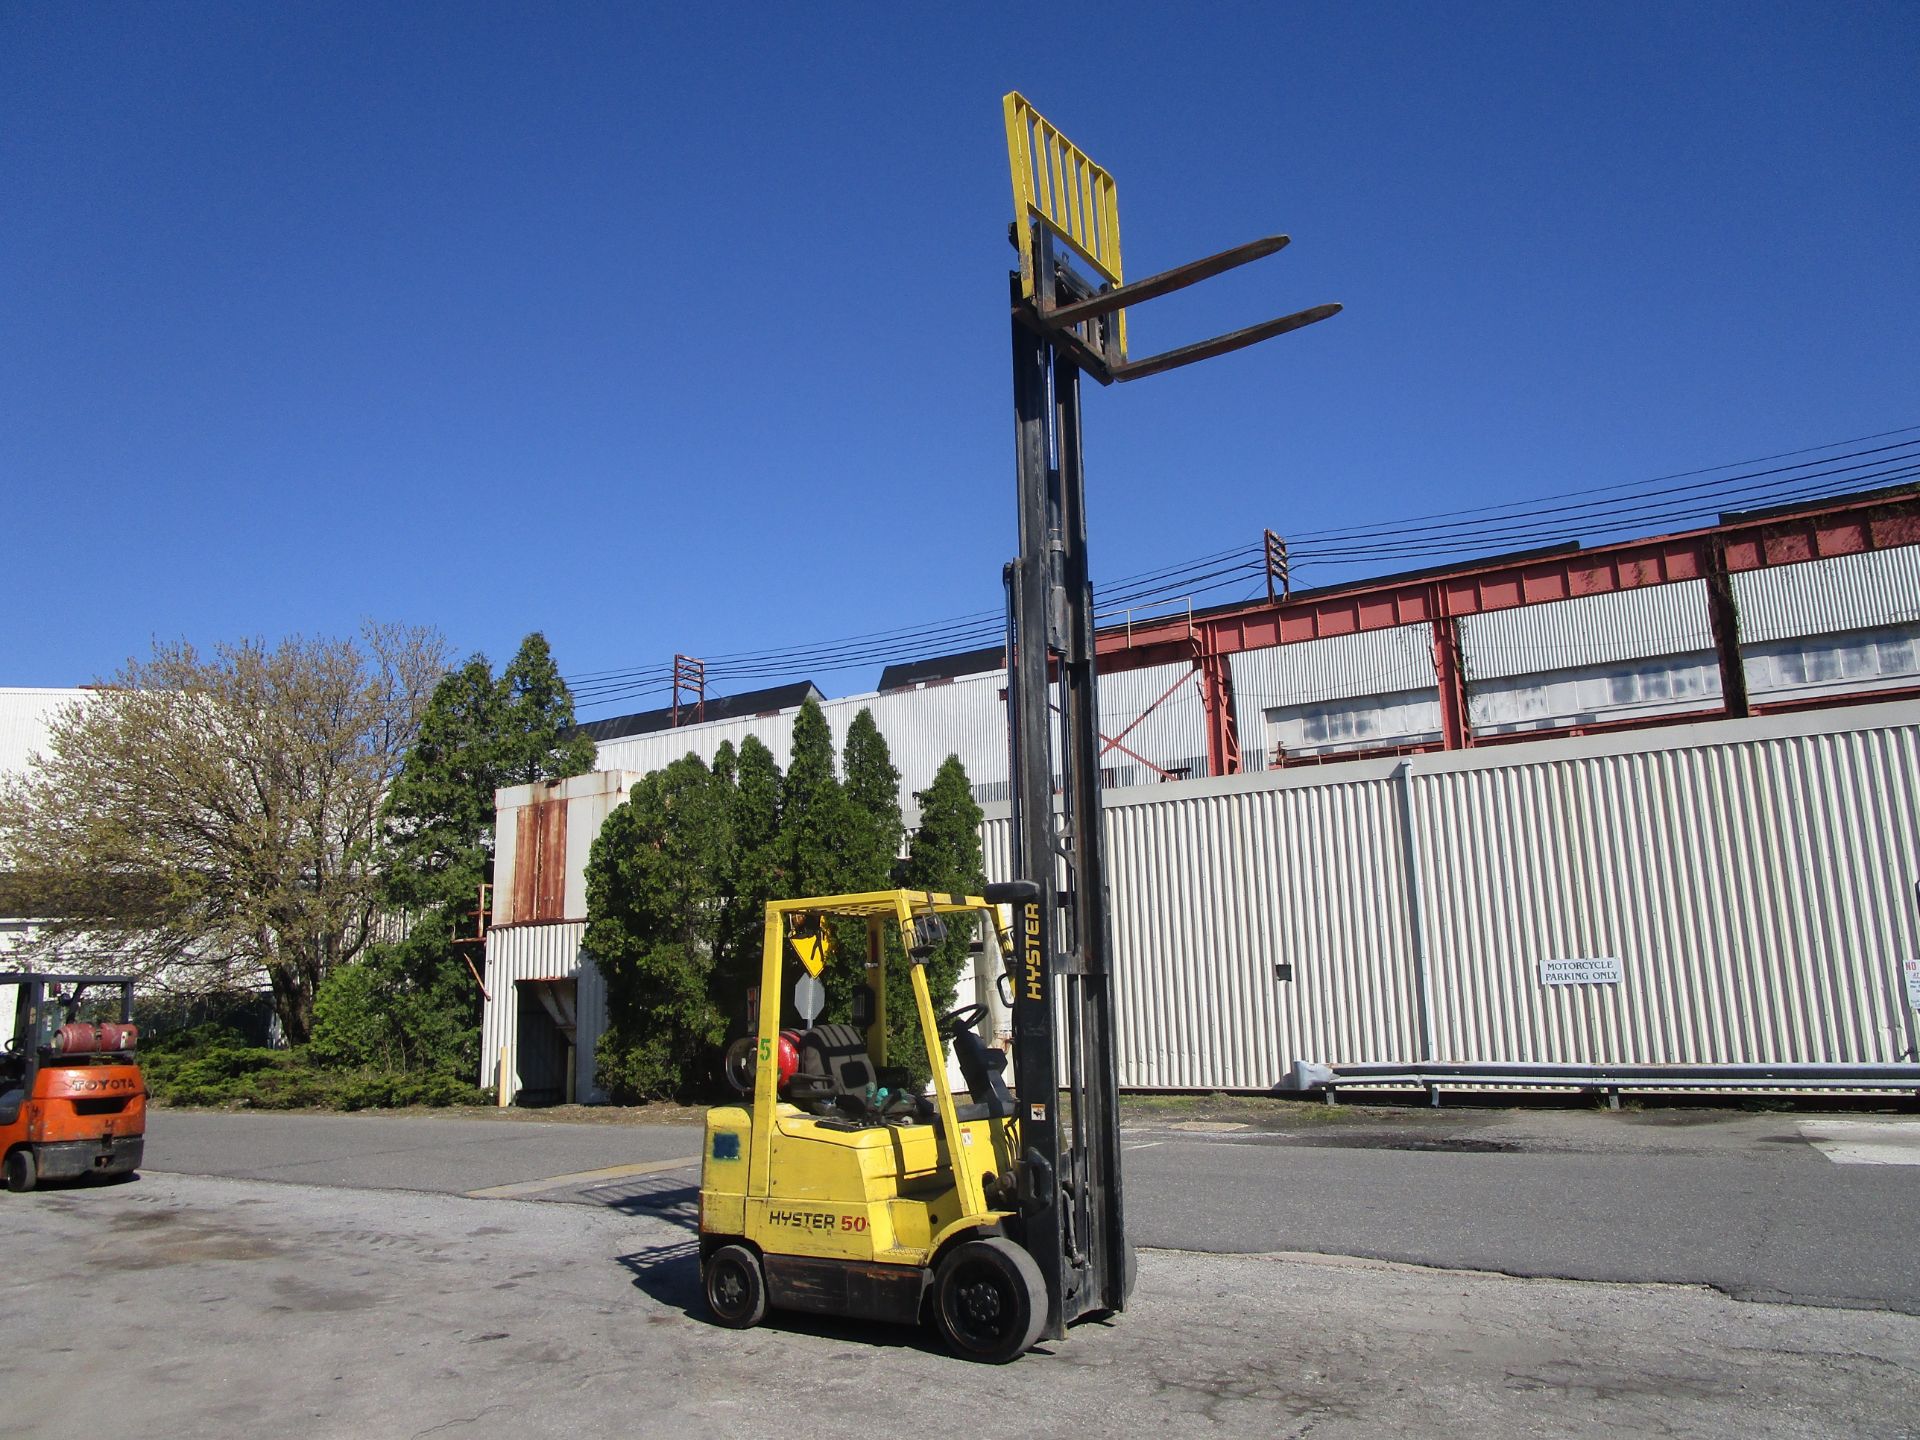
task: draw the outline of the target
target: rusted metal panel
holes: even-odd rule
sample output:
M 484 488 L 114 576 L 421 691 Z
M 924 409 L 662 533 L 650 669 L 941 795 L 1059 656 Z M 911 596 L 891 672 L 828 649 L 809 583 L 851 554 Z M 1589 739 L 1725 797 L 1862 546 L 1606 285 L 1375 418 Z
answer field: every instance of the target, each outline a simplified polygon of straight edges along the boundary
M 563 919 L 567 875 L 566 824 L 567 801 L 558 798 L 538 801 L 520 808 L 515 815 L 515 861 L 511 885 L 511 924 L 551 922 Z

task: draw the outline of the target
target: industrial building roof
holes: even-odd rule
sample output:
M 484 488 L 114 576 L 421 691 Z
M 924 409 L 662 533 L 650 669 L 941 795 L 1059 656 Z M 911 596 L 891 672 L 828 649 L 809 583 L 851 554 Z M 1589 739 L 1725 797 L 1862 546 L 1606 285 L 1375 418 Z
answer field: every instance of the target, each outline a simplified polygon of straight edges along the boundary
M 707 699 L 694 712 L 682 705 L 677 718 L 673 706 L 580 724 L 573 730 L 599 742 L 681 728 L 690 723 L 712 723 L 774 713 L 799 707 L 809 698 L 823 699 L 822 692 L 810 681 L 801 681 L 775 687 Z

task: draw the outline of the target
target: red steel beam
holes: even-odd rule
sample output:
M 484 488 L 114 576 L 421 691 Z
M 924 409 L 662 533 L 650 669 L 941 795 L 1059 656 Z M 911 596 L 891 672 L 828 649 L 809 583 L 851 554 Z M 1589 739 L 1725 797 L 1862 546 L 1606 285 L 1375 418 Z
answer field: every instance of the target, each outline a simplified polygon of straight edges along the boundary
M 1262 601 L 1235 609 L 1105 630 L 1096 637 L 1100 669 L 1112 672 L 1168 663 L 1203 663 L 1241 651 L 1650 586 L 1708 578 L 1718 549 L 1728 574 L 1920 543 L 1920 495 L 1859 499 L 1745 522 L 1522 559 L 1476 564 L 1449 573 L 1350 585 L 1273 604 Z

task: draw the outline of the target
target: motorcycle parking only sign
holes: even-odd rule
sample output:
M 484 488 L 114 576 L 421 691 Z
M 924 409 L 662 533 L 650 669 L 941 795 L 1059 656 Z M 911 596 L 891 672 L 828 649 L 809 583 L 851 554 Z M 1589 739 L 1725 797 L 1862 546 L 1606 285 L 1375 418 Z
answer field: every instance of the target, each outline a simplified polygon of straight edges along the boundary
M 1623 966 L 1618 956 L 1540 959 L 1540 983 L 1547 986 L 1593 984 L 1620 984 L 1623 979 Z

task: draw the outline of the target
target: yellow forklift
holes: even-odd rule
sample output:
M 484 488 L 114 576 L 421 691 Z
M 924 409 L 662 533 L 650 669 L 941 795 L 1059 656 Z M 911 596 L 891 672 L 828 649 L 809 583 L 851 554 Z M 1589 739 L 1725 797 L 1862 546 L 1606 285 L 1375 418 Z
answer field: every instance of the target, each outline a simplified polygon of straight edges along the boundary
M 1050 1317 L 1048 1285 L 1031 1252 L 1020 1190 L 1021 1123 L 1003 1076 L 1007 1055 L 990 1049 L 975 1031 L 986 1008 L 969 1004 L 936 1017 L 921 961 L 947 935 L 950 916 L 973 913 L 1009 956 L 1010 941 L 989 898 L 895 890 L 770 903 L 767 909 L 757 1035 L 743 1038 L 730 1054 L 729 1077 L 752 1104 L 714 1108 L 707 1117 L 699 1207 L 703 1282 L 711 1313 L 726 1326 L 750 1327 L 772 1306 L 916 1324 L 926 1308 L 956 1353 L 985 1361 L 1010 1361 L 1038 1340 Z M 891 928 L 913 958 L 911 1003 L 932 1085 L 931 1097 L 912 1082 L 909 1067 L 890 1065 L 884 955 Z M 829 966 L 849 964 L 834 942 L 835 933 L 863 920 L 867 936 L 864 982 L 856 988 L 852 1023 L 812 1023 L 825 993 L 817 978 Z M 780 1000 L 795 976 L 795 1004 L 807 1028 L 782 1030 Z M 951 1042 L 968 1091 L 956 1098 L 948 1077 L 946 1045 Z M 995 899 L 1029 899 L 1032 887 L 994 887 Z
M 1003 97 L 1020 268 L 1010 274 L 1020 553 L 1005 569 L 1013 879 L 971 897 L 899 890 L 772 902 L 766 911 L 759 1023 L 730 1056 L 730 1077 L 748 1102 L 709 1112 L 703 1158 L 700 1241 L 705 1299 L 721 1324 L 752 1326 L 772 1307 L 913 1322 L 930 1315 L 959 1355 L 1004 1363 L 1078 1319 L 1123 1311 L 1134 1277 L 1122 1199 L 1101 766 L 1093 596 L 1088 565 L 1079 379 L 1110 385 L 1178 369 L 1330 318 L 1340 305 L 1314 307 L 1142 359 L 1128 356 L 1125 309 L 1281 251 L 1289 237 L 1275 234 L 1131 283 L 1122 276 L 1114 179 L 1014 92 Z M 1011 1022 L 1011 1066 L 973 1031 L 984 1012 L 975 1005 L 935 1015 L 921 965 L 912 966 L 913 1001 L 933 1095 L 920 1095 L 886 1056 L 885 931 L 896 927 L 909 956 L 923 958 L 953 915 L 980 911 L 998 946 Z M 855 987 L 851 1023 L 819 1023 L 818 973 L 833 962 L 835 926 L 866 920 L 866 983 Z M 782 1029 L 784 982 L 792 975 L 800 1028 Z M 964 1101 L 951 1093 L 944 1050 L 950 1042 L 967 1089 Z M 1209 717 L 1232 734 L 1231 714 Z

